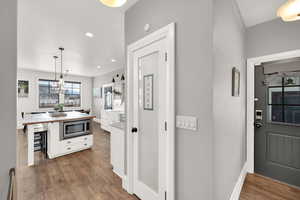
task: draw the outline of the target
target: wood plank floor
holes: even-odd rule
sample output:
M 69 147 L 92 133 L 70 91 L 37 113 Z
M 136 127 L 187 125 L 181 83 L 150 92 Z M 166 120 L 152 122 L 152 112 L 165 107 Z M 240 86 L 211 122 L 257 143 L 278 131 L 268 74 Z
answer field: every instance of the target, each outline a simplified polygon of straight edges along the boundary
M 275 181 L 269 178 L 264 177 L 256 174 L 248 174 L 245 181 L 240 197 L 240 200 L 300 200 L 300 189 Z
M 17 134 L 17 194 L 18 200 L 137 200 L 137 198 L 128 194 L 122 189 L 121 180 L 119 177 L 112 172 L 112 167 L 110 164 L 110 135 L 101 130 L 99 125 L 95 123 L 94 130 L 94 145 L 92 149 L 76 153 L 51 160 L 44 160 L 40 153 L 35 153 L 36 160 L 35 161 L 36 165 L 32 167 L 26 167 L 27 157 L 27 146 L 26 137 L 20 130 Z

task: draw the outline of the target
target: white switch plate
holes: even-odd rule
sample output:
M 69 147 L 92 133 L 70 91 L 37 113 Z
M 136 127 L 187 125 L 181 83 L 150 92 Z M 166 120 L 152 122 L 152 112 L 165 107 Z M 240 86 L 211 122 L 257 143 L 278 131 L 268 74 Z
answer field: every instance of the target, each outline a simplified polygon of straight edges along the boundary
M 186 116 L 176 116 L 176 127 L 179 128 L 190 130 L 196 131 L 198 128 L 197 121 L 198 121 L 196 117 Z

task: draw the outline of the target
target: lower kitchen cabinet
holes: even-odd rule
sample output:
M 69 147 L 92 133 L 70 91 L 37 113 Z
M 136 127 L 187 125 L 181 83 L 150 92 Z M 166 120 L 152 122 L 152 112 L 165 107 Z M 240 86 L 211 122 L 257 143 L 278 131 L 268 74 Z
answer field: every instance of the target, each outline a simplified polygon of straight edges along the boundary
M 125 135 L 124 130 L 119 128 L 111 127 L 111 138 L 110 142 L 111 148 L 111 164 L 113 167 L 113 169 L 114 173 L 115 173 L 122 178 L 124 175 L 125 160 L 124 162 L 125 147 L 124 145 L 125 139 L 124 141 Z

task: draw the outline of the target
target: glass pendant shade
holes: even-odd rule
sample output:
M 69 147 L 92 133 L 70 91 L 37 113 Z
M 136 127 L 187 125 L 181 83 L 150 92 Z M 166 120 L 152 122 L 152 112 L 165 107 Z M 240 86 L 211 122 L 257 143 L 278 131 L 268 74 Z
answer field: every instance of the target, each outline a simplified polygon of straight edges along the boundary
M 59 91 L 62 95 L 64 92 L 64 82 L 63 77 L 60 77 L 59 81 L 58 82 Z
M 100 2 L 109 7 L 120 7 L 124 5 L 127 1 L 128 0 L 100 0 Z
M 55 72 L 55 79 L 53 80 L 56 80 L 52 83 L 51 92 L 52 93 L 58 94 L 60 89 L 59 86 L 57 79 L 57 73 L 56 66 L 58 57 L 57 56 L 53 56 L 54 60 Z
M 60 77 L 58 82 L 59 88 L 59 93 L 63 94 L 64 92 L 64 84 L 63 69 L 63 51 L 66 50 L 62 47 L 59 47 L 60 52 L 60 56 L 61 62 L 60 61 L 61 68 Z
M 288 0 L 288 2 L 287 2 L 279 8 L 277 12 L 277 16 L 281 17 L 283 21 L 288 21 L 286 22 L 300 20 L 300 0 Z

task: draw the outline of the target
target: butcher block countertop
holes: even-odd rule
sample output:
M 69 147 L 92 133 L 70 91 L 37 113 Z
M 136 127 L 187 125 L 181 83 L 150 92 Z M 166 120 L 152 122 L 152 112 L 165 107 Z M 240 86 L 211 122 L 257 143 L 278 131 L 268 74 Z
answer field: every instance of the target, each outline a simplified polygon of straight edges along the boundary
M 27 115 L 25 116 L 23 121 L 23 125 L 32 125 L 36 124 L 49 123 L 67 121 L 72 121 L 81 120 L 92 119 L 96 117 L 96 116 L 74 111 L 75 112 L 66 112 L 66 116 L 57 117 L 53 117 L 49 114 L 51 113 L 36 114 L 32 115 Z

